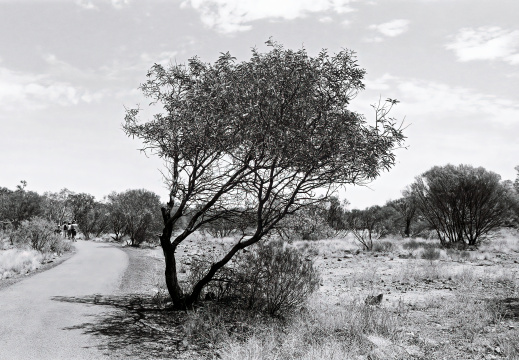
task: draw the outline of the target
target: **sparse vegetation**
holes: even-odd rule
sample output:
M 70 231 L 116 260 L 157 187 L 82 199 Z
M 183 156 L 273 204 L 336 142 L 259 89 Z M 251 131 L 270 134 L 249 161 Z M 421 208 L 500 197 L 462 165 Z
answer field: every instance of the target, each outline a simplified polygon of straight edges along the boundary
M 25 274 L 36 269 L 40 266 L 43 259 L 43 254 L 34 250 L 12 248 L 14 249 L 0 250 L 0 280 L 21 274 Z
M 59 256 L 65 252 L 70 251 L 71 247 L 70 243 L 62 238 L 56 231 L 56 226 L 52 223 L 42 218 L 32 218 L 34 219 L 22 221 L 18 229 L 11 234 L 11 240 L 14 245 L 19 248 L 27 247 L 42 253 L 55 253 Z
M 432 248 L 427 248 L 426 250 L 425 248 L 421 255 L 422 259 L 431 260 L 437 260 L 440 258 L 441 254 L 439 250 Z
M 165 345 L 163 355 L 175 358 L 189 355 L 192 360 L 216 357 L 224 359 L 338 359 L 372 358 L 377 359 L 430 358 L 463 358 L 468 354 L 473 359 L 485 359 L 490 353 L 500 358 L 514 358 L 517 353 L 513 332 L 519 321 L 514 301 L 519 298 L 519 288 L 512 255 L 485 250 L 461 251 L 453 249 L 442 249 L 439 243 L 420 239 L 385 239 L 383 243 L 393 243 L 392 248 L 385 253 L 357 252 L 354 236 L 336 240 L 297 241 L 285 246 L 297 248 L 305 257 L 312 258 L 322 274 L 319 289 L 298 311 L 290 311 L 282 318 L 269 316 L 259 308 L 248 309 L 243 302 L 225 300 L 233 298 L 230 291 L 220 297 L 211 283 L 206 290 L 215 293 L 215 297 L 203 298 L 194 311 L 157 313 L 151 309 L 145 316 L 147 329 L 159 328 L 161 336 L 160 344 L 165 344 L 161 335 L 168 332 L 167 324 L 174 318 L 171 330 L 181 341 L 180 350 L 173 350 Z M 204 254 L 207 261 L 219 255 L 211 252 L 233 245 L 231 239 L 212 238 L 200 235 L 188 239 L 190 252 Z M 161 285 L 161 302 L 157 302 L 158 292 L 151 294 L 157 307 L 167 308 L 170 301 L 165 299 L 164 285 Z M 488 263 L 484 256 L 508 256 L 506 261 L 483 267 L 476 265 Z M 252 256 L 252 248 L 250 253 L 242 253 L 233 260 L 227 276 L 231 276 L 242 257 Z M 367 305 L 365 300 L 376 294 L 384 294 L 381 304 Z M 430 251 L 441 258 L 434 261 L 421 256 Z M 400 258 L 398 254 L 412 251 L 412 257 Z M 192 263 L 183 275 L 186 279 L 194 268 Z M 471 254 L 465 262 L 458 262 L 463 254 Z M 221 274 L 216 274 L 215 284 L 225 277 Z M 180 259 L 182 263 L 192 258 L 187 254 Z M 517 242 L 510 252 L 519 251 Z M 140 331 L 136 324 L 134 331 Z

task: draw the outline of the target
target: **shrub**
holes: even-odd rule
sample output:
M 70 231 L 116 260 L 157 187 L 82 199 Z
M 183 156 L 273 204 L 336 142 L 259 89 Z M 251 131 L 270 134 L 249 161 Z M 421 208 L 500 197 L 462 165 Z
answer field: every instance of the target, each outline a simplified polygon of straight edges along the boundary
M 11 238 L 16 247 L 29 247 L 42 253 L 56 253 L 60 255 L 70 250 L 71 246 L 70 244 L 62 239 L 60 235 L 55 232 L 56 226 L 51 222 L 42 218 L 33 218 L 33 219 L 23 221 L 20 226 L 11 236 Z
M 208 298 L 225 299 L 239 299 L 247 308 L 267 313 L 273 316 L 283 316 L 302 305 L 311 294 L 319 287 L 319 275 L 311 260 L 305 259 L 296 248 L 287 246 L 282 241 L 272 241 L 265 244 L 261 243 L 253 247 L 251 251 L 237 255 L 232 265 L 223 268 L 218 271 L 213 280 L 205 287 L 205 293 Z M 203 260 L 195 259 L 191 266 L 190 283 L 195 284 L 197 279 L 204 274 L 199 270 L 207 268 Z
M 238 266 L 240 282 L 244 286 L 240 289 L 243 297 L 247 298 L 247 302 L 250 308 L 255 308 L 273 315 L 281 315 L 303 304 L 306 299 L 319 287 L 319 275 L 312 262 L 303 258 L 295 248 L 286 246 L 283 242 L 274 241 L 266 244 L 259 244 L 255 250 L 245 254 L 241 257 Z
M 235 268 L 235 263 L 231 263 L 231 264 L 220 269 L 210 283 L 205 287 L 203 295 L 211 298 L 215 300 L 220 300 L 233 297 L 237 286 L 237 271 Z M 194 286 L 205 274 L 211 263 L 212 262 L 204 258 L 195 257 L 191 259 L 190 270 L 187 281 L 190 286 Z
M 431 247 L 424 249 L 424 250 L 421 256 L 423 258 L 421 259 L 432 260 L 430 261 L 439 259 L 441 255 L 440 251 L 434 248 L 430 248 Z
M 394 249 L 394 245 L 392 242 L 388 241 L 381 241 L 379 242 L 375 242 L 373 245 L 372 251 L 377 252 L 389 252 L 393 250 Z
M 407 241 L 402 244 L 403 249 L 410 250 L 415 250 L 419 248 L 430 249 L 436 249 L 440 247 L 441 247 L 441 245 L 437 243 L 433 242 L 421 242 L 413 239 L 408 241 Z

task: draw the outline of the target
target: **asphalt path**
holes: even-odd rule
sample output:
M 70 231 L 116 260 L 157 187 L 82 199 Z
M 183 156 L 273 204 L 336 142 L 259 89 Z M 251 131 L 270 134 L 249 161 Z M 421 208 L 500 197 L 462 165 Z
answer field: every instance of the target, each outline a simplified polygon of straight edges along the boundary
M 95 316 L 107 311 L 105 307 L 86 302 L 69 301 L 65 299 L 80 299 L 91 298 L 95 295 L 109 295 L 117 292 L 124 273 L 128 265 L 128 255 L 123 251 L 108 244 L 82 241 L 75 243 L 77 251 L 75 255 L 58 266 L 0 290 L 0 360 L 93 359 L 109 359 L 98 347 L 100 340 L 86 333 L 80 325 L 95 321 Z

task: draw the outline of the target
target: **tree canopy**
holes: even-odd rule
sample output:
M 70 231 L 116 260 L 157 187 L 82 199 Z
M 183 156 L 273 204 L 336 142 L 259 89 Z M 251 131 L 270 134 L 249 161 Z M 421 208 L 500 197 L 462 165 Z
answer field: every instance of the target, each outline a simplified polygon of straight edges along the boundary
M 415 182 L 411 187 L 420 212 L 438 235 L 442 244 L 446 245 L 454 243 L 476 245 L 482 237 L 490 231 L 501 225 L 509 209 L 507 189 L 500 183 L 500 176 L 481 167 L 477 168 L 467 165 L 447 165 L 443 167 L 436 166 L 416 178 Z
M 139 138 L 145 145 L 143 150 L 154 153 L 164 159 L 166 167 L 166 181 L 169 188 L 169 202 L 162 210 L 164 228 L 161 237 L 166 263 L 166 282 L 174 304 L 189 306 L 197 300 L 203 288 L 220 268 L 226 264 L 236 252 L 257 242 L 274 229 L 285 216 L 330 196 L 337 187 L 347 184 L 363 184 L 374 179 L 383 171 L 391 168 L 395 161 L 394 150 L 403 144 L 404 138 L 401 127 L 387 114 L 395 102 L 390 101 L 375 107 L 375 120 L 369 125 L 364 116 L 348 109 L 349 103 L 364 86 L 362 82 L 365 71 L 358 66 L 354 53 L 348 49 L 331 56 L 324 50 L 314 57 L 308 55 L 305 49 L 293 51 L 269 40 L 270 51 L 262 53 L 253 48 L 250 60 L 239 62 L 228 53 L 223 53 L 214 64 L 205 63 L 196 57 L 190 59 L 187 65 L 173 65 L 167 68 L 156 63 L 147 74 L 148 79 L 140 88 L 154 105 L 162 106 L 162 112 L 143 122 L 139 117 L 140 109 L 128 109 L 123 127 L 127 135 Z M 224 218 L 238 218 L 245 214 L 254 219 L 249 233 L 240 238 L 227 254 L 208 269 L 207 273 L 188 295 L 183 293 L 176 276 L 175 250 L 185 238 L 205 224 Z M 180 232 L 172 238 L 173 226 L 185 216 L 190 219 Z

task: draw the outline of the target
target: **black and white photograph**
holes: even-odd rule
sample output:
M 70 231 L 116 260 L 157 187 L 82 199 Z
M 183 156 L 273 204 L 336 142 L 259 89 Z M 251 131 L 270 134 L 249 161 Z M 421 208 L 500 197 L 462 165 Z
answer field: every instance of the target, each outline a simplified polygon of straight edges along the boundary
M 519 0 L 0 0 L 0 360 L 412 360 L 519 360 Z

